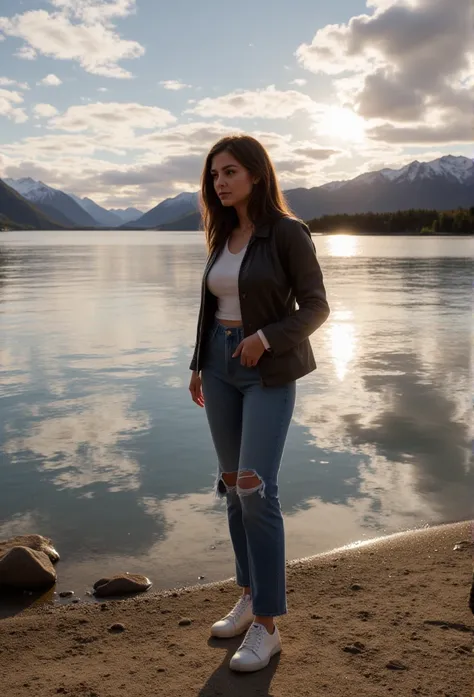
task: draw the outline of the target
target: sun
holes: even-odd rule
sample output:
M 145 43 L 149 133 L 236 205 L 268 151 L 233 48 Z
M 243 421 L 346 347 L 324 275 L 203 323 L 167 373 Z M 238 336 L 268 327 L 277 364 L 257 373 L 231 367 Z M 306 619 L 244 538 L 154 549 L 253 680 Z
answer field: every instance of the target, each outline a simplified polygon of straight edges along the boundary
M 351 110 L 346 108 L 333 106 L 327 109 L 317 127 L 319 133 L 340 139 L 346 141 L 361 142 L 365 137 L 366 123 L 364 119 Z

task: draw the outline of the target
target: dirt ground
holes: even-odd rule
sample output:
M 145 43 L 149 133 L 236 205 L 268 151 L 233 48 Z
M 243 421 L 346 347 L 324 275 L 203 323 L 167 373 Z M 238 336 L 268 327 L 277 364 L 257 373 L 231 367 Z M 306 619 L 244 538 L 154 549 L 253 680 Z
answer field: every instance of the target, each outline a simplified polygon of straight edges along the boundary
M 100 603 L 80 603 L 57 607 L 47 604 L 17 611 L 3 607 L 0 617 L 0 697 L 49 697 L 60 694 L 76 697 L 296 697 L 401 696 L 418 695 L 452 697 L 470 697 L 474 686 L 473 659 L 474 618 L 468 607 L 473 557 L 471 544 L 454 552 L 456 542 L 472 539 L 473 523 L 465 522 L 396 535 L 379 541 L 288 565 L 289 614 L 278 621 L 284 649 L 263 672 L 245 675 L 233 674 L 227 664 L 242 639 L 221 640 L 209 639 L 209 626 L 232 607 L 240 591 L 230 582 Z M 124 628 L 111 629 L 118 622 Z

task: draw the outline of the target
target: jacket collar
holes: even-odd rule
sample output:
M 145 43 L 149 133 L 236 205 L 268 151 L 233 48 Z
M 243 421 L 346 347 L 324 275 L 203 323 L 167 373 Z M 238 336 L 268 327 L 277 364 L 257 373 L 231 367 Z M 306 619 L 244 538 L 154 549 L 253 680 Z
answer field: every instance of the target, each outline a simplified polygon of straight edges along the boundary
M 270 233 L 270 227 L 271 227 L 269 223 L 265 223 L 261 224 L 257 224 L 255 227 L 254 236 L 259 237 L 268 237 Z
M 267 221 L 260 221 L 262 222 L 257 222 L 255 225 L 254 236 L 259 237 L 268 237 L 270 233 L 271 225 L 271 223 Z

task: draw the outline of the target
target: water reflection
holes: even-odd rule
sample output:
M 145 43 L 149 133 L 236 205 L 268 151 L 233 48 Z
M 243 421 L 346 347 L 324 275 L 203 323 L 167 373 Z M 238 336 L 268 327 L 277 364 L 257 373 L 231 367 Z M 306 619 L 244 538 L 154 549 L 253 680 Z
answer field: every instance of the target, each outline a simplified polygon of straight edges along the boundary
M 357 236 L 349 234 L 338 234 L 336 235 L 331 235 L 327 237 L 328 250 L 331 256 L 342 257 L 352 257 L 356 255 L 358 250 L 358 242 L 359 238 Z
M 197 236 L 120 235 L 115 239 L 105 233 L 85 243 L 72 237 L 10 240 L 2 255 L 0 293 L 0 536 L 35 531 L 52 536 L 62 552 L 61 584 L 93 582 L 100 566 L 100 574 L 123 569 L 142 571 L 165 585 L 195 581 L 197 567 L 210 580 L 234 573 L 223 505 L 211 495 L 216 461 L 203 411 L 192 405 L 187 389 L 205 248 Z M 287 517 L 288 557 L 303 556 L 376 534 L 472 516 L 473 467 L 470 457 L 470 364 L 471 280 L 470 241 L 317 236 L 316 244 L 325 274 L 332 310 L 331 319 L 312 339 L 319 369 L 301 381 L 280 479 L 282 505 Z

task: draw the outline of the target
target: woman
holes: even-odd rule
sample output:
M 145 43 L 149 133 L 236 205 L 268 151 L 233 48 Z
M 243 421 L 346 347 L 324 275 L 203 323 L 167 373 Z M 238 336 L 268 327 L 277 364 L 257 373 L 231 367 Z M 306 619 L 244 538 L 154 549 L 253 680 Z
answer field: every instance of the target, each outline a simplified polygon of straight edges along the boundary
M 245 639 L 231 660 L 230 668 L 239 671 L 256 671 L 268 665 L 271 657 L 281 650 L 280 636 L 273 618 L 287 613 L 284 529 L 278 494 L 278 472 L 295 401 L 295 381 L 316 368 L 308 337 L 328 319 L 329 311 L 322 275 L 309 230 L 305 224 L 291 216 L 278 185 L 274 169 L 266 150 L 252 137 L 239 135 L 223 138 L 211 150 L 206 160 L 202 177 L 202 205 L 209 256 L 203 277 L 196 346 L 190 368 L 193 372 L 189 387 L 193 401 L 205 409 L 219 463 L 216 493 L 226 497 L 229 528 L 235 554 L 237 583 L 243 590 L 242 596 L 230 613 L 211 627 L 211 635 L 223 638 L 233 637 L 248 629 Z

